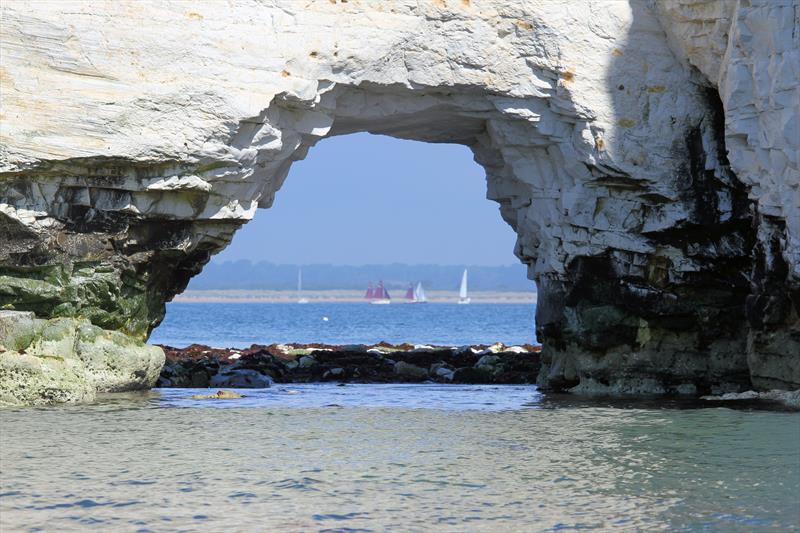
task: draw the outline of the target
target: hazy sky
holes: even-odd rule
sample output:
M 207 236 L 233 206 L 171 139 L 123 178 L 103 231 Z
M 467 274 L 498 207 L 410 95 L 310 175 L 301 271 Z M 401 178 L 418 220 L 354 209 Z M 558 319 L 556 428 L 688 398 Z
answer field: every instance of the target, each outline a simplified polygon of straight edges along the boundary
M 230 246 L 214 259 L 220 261 L 245 259 L 295 264 L 329 263 L 336 264 L 434 263 L 440 264 L 507 265 L 518 261 L 512 253 L 516 235 L 501 218 L 497 203 L 486 199 L 484 170 L 474 162 L 470 150 L 460 145 L 422 143 L 366 134 L 355 134 L 323 140 L 311 149 L 305 160 L 294 163 L 283 187 L 277 194 L 272 208 L 259 210 L 253 220 L 239 231 Z

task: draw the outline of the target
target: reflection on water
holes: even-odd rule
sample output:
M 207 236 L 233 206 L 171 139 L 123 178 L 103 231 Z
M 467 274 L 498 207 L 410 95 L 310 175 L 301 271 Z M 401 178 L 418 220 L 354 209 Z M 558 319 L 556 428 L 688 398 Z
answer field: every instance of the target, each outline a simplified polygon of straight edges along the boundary
M 0 530 L 187 531 L 191 530 L 352 531 L 534 531 L 588 528 L 631 530 L 750 531 L 797 528 L 800 523 L 800 414 L 706 409 L 617 408 L 589 403 L 555 405 L 543 402 L 533 387 L 347 385 L 280 386 L 229 402 L 198 402 L 186 398 L 197 391 L 175 390 L 109 397 L 92 406 L 0 411 Z

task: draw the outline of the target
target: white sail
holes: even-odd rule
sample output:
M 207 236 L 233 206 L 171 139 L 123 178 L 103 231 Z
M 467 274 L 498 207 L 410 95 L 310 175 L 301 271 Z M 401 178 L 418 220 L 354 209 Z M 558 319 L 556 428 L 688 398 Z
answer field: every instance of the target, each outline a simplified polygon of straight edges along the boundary
M 426 302 L 426 297 L 421 282 L 418 282 L 415 288 L 414 293 L 414 301 L 419 303 Z
M 462 276 L 459 292 L 459 297 L 458 304 L 467 304 L 470 302 L 470 298 L 468 297 L 467 286 L 467 279 L 468 275 L 467 273 L 467 269 L 465 269 Z
M 308 300 L 302 296 L 302 270 L 298 269 L 297 293 L 298 299 L 298 303 L 303 304 L 308 303 Z

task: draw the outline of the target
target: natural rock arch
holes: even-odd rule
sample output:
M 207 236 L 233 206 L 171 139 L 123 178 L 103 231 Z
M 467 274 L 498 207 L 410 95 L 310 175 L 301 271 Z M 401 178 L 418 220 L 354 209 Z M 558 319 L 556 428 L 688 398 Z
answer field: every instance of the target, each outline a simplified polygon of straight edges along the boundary
M 291 164 L 324 136 L 363 131 L 425 141 L 466 143 L 487 173 L 488 193 L 519 237 L 515 251 L 538 284 L 537 334 L 544 344 L 542 386 L 591 391 L 687 393 L 800 384 L 798 325 L 798 200 L 776 197 L 798 186 L 790 135 L 770 143 L 785 177 L 764 179 L 746 154 L 759 128 L 725 107 L 750 66 L 756 79 L 763 63 L 797 55 L 797 49 L 766 43 L 746 49 L 733 40 L 749 22 L 778 20 L 784 7 L 724 8 L 710 1 L 718 32 L 709 37 L 692 21 L 710 16 L 678 1 L 659 3 L 588 2 L 566 12 L 558 2 L 445 1 L 417 3 L 391 2 L 287 4 L 283 3 L 201 4 L 188 11 L 183 3 L 47 4 L 4 6 L 4 48 L 10 52 L 3 83 L 6 105 L 0 184 L 0 231 L 9 243 L 0 250 L 0 302 L 44 316 L 86 316 L 99 326 L 143 337 L 163 318 L 164 306 L 259 207 L 269 207 Z M 667 43 L 669 38 L 721 40 L 722 33 L 733 43 L 709 48 L 709 54 L 728 57 L 727 79 L 706 67 L 714 62 Z M 750 97 L 770 102 L 773 115 L 796 116 L 779 85 Z M 732 171 L 726 146 L 732 140 L 738 147 Z M 791 29 L 775 27 L 777 34 L 791 44 Z M 41 81 L 37 93 L 29 83 L 34 75 Z M 98 13 L 104 20 L 98 29 L 91 22 Z M 40 47 L 24 47 L 33 38 Z

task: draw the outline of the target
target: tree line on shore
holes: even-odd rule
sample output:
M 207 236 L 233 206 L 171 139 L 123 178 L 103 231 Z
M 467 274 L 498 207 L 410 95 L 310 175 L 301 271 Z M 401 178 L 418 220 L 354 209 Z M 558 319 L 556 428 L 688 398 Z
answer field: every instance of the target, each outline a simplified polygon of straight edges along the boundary
M 379 264 L 375 265 L 333 265 L 325 264 L 303 265 L 276 264 L 268 262 L 254 262 L 247 260 L 212 262 L 205 267 L 202 273 L 191 281 L 188 289 L 199 290 L 293 290 L 297 288 L 298 273 L 302 268 L 303 288 L 309 290 L 330 290 L 334 289 L 365 290 L 370 281 L 383 280 L 388 289 L 405 289 L 410 282 L 422 282 L 427 290 L 458 290 L 463 268 L 468 268 L 470 276 L 470 290 L 481 291 L 494 291 L 535 292 L 535 284 L 526 277 L 526 267 L 521 264 L 502 266 L 438 265 Z

